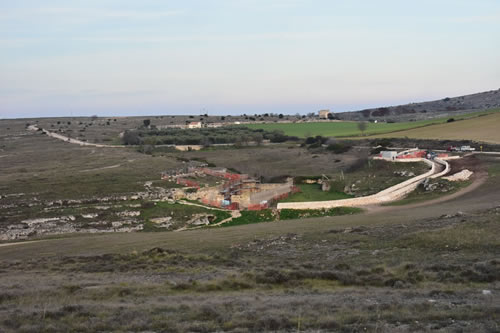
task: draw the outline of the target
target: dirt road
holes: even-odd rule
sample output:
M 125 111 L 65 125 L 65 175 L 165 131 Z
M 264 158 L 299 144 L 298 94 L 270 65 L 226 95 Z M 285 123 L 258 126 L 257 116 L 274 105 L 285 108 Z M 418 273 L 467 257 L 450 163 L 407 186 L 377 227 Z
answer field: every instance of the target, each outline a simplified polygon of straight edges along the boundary
M 41 130 L 44 133 L 49 136 L 60 140 L 66 142 L 73 144 L 76 144 L 82 146 L 88 146 L 102 148 L 125 148 L 128 146 L 118 145 L 107 145 L 91 143 L 72 138 L 53 132 L 47 130 L 42 128 L 38 128 L 38 127 L 34 125 L 30 125 L 29 127 L 28 125 L 28 130 L 33 131 L 37 131 Z

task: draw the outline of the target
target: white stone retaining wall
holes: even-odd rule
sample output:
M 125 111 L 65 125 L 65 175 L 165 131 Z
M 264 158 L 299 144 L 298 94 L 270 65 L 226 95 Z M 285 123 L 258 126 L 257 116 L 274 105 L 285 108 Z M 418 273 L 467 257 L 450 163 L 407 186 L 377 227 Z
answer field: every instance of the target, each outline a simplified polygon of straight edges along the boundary
M 373 195 L 363 197 L 347 199 L 326 201 L 303 202 L 289 203 L 279 203 L 277 207 L 278 210 L 285 209 L 328 209 L 338 207 L 356 207 L 383 203 L 393 201 L 401 198 L 416 189 L 417 186 L 425 179 L 433 175 L 436 169 L 436 163 L 426 159 L 420 158 L 416 159 L 405 159 L 405 162 L 410 162 L 423 161 L 431 167 L 429 171 L 425 173 L 407 180 Z

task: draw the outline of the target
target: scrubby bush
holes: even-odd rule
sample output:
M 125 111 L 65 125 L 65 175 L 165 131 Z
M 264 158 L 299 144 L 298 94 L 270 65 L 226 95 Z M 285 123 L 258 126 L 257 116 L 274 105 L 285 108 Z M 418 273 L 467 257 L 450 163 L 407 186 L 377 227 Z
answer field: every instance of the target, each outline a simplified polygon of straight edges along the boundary
M 327 150 L 332 152 L 336 154 L 341 154 L 346 152 L 350 150 L 351 148 L 351 146 L 347 144 L 341 143 L 332 143 L 334 144 L 330 144 L 327 148 Z
M 238 126 L 215 128 L 187 129 L 170 128 L 164 130 L 160 130 L 151 125 L 151 129 L 142 128 L 135 131 L 128 131 L 124 134 L 123 141 L 126 144 L 140 144 L 141 142 L 149 144 L 184 145 L 198 145 L 209 146 L 213 144 L 226 144 L 237 143 L 240 145 L 245 145 L 252 141 L 259 144 L 264 140 L 269 140 L 272 142 L 284 142 L 290 140 L 298 140 L 298 138 L 286 136 L 282 131 L 278 131 L 268 132 L 261 129 L 254 129 Z
M 125 131 L 123 135 L 122 140 L 125 145 L 138 145 L 142 143 L 142 139 L 140 137 L 138 132 L 134 131 Z

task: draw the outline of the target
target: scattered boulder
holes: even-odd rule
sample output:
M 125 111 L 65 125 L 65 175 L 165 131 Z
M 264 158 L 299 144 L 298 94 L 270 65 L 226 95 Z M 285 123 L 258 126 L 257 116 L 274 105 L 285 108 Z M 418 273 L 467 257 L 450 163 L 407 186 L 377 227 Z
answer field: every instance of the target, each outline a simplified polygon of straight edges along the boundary
M 397 176 L 404 177 L 414 177 L 415 175 L 415 173 L 411 171 L 401 170 L 403 171 L 394 171 L 393 174 Z
M 467 169 L 465 169 L 448 177 L 444 177 L 442 178 L 453 182 L 458 181 L 465 181 L 469 179 L 472 176 L 473 172 Z
M 135 217 L 140 215 L 142 213 L 139 211 L 125 211 L 117 213 L 118 216 L 125 217 Z
M 196 226 L 209 225 L 211 221 L 215 220 L 215 216 L 210 214 L 194 214 L 190 220 L 186 223 L 188 224 Z
M 156 224 L 156 227 L 165 228 L 170 228 L 173 224 L 172 217 L 168 216 L 170 217 L 162 217 L 150 219 L 151 222 Z

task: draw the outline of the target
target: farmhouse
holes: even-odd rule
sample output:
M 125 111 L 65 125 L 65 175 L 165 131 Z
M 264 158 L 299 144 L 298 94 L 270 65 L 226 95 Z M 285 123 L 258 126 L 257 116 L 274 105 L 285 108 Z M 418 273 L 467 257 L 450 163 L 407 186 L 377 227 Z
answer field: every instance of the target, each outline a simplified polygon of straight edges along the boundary
M 200 128 L 202 127 L 202 123 L 198 121 L 199 122 L 191 122 L 187 124 L 187 128 L 190 129 Z
M 328 117 L 331 113 L 330 110 L 324 109 L 326 110 L 321 110 L 317 113 L 319 113 L 319 118 L 324 119 L 328 119 Z

